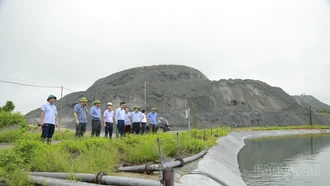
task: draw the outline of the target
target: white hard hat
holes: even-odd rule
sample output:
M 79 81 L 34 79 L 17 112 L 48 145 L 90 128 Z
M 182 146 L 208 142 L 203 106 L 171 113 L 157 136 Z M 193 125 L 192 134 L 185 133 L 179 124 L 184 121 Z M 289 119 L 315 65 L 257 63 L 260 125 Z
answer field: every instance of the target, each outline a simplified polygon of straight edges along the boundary
M 112 103 L 110 102 L 108 102 L 107 105 L 111 105 L 112 107 Z

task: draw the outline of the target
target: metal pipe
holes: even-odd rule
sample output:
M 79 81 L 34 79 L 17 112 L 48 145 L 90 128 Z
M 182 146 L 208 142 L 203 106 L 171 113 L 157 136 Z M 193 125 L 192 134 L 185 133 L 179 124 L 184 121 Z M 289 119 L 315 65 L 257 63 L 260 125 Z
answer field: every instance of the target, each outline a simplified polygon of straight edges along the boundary
M 203 156 L 207 153 L 208 149 L 207 147 L 206 149 L 197 154 L 183 159 L 184 160 L 184 164 L 186 164 L 196 160 Z
M 115 185 L 120 186 L 134 185 L 135 186 L 146 186 L 144 185 L 153 186 L 159 186 L 160 182 L 159 181 L 143 179 L 114 176 L 104 176 L 106 175 L 99 177 L 99 184 Z M 95 183 L 95 181 L 98 176 L 93 174 L 69 173 L 61 173 L 41 172 L 30 172 L 30 177 L 32 177 L 35 181 L 36 179 L 34 178 L 51 178 L 57 180 L 64 179 L 68 179 L 73 177 L 76 179 L 81 181 Z M 184 185 L 178 183 L 174 185 L 177 186 L 182 186 Z M 45 179 L 37 179 L 37 181 L 43 180 Z M 58 183 L 57 183 L 57 185 L 63 185 Z M 73 186 L 77 186 L 79 185 L 71 185 Z M 71 182 L 69 181 L 69 183 L 73 183 Z M 93 184 L 91 185 L 95 185 L 97 184 Z M 53 185 L 48 185 L 51 186 Z
M 88 183 L 82 182 L 72 181 L 60 179 L 47 177 L 35 176 L 30 175 L 29 177 L 28 177 L 31 182 L 35 184 L 40 184 L 42 185 L 47 184 L 49 186 L 60 186 L 58 185 L 65 186 L 100 186 L 97 184 Z
M 163 180 L 164 186 L 174 186 L 174 170 L 172 167 L 171 169 L 167 169 L 163 170 Z
M 134 178 L 122 177 L 109 176 L 106 176 L 102 177 L 102 184 L 107 184 L 119 186 L 126 186 L 130 185 L 139 186 L 147 186 L 145 185 L 152 186 L 160 186 L 160 181 L 151 180 L 143 179 Z
M 173 168 L 177 167 L 182 166 L 182 163 L 185 164 L 189 163 L 203 156 L 207 153 L 208 149 L 207 147 L 206 149 L 197 154 L 183 159 L 183 162 L 179 160 L 177 160 L 173 162 L 163 164 L 163 168 L 165 169 L 169 168 Z M 140 166 L 122 167 L 118 168 L 119 171 L 126 172 L 134 172 L 155 171 L 159 171 L 160 169 L 159 164 L 148 164 L 145 166 Z
M 96 179 L 96 175 L 95 174 L 91 174 L 75 173 L 69 173 L 51 172 L 31 172 L 28 174 L 35 176 L 50 177 L 60 179 L 69 179 L 73 177 L 78 180 L 81 180 L 85 182 L 94 183 Z

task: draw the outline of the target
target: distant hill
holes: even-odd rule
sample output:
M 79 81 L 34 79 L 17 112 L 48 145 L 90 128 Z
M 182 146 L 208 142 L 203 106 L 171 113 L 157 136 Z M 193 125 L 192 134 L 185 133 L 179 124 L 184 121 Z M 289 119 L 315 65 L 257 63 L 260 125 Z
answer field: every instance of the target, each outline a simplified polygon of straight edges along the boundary
M 293 96 L 302 106 L 307 107 L 311 106 L 313 108 L 318 111 L 326 110 L 330 110 L 330 106 L 320 101 L 314 97 L 310 95 L 302 95 L 300 96 Z
M 121 101 L 125 101 L 131 109 L 135 104 L 144 108 L 144 83 L 147 82 L 147 104 L 146 109 L 149 111 L 152 107 L 156 107 L 159 111 L 159 116 L 167 118 L 174 127 L 186 127 L 185 118 L 185 108 L 192 108 L 192 103 L 195 103 L 197 123 L 199 128 L 200 127 L 222 124 L 234 127 L 281 125 L 294 125 L 305 124 L 309 122 L 309 112 L 291 96 L 278 87 L 273 87 L 263 82 L 254 80 L 230 80 L 211 81 L 203 74 L 199 70 L 185 66 L 175 65 L 161 65 L 157 66 L 151 66 L 134 68 L 115 73 L 98 80 L 85 91 L 77 92 L 66 95 L 63 99 L 63 122 L 66 127 L 71 128 L 75 127 L 73 119 L 73 107 L 83 95 L 88 98 L 90 107 L 94 99 L 100 99 L 102 103 L 102 110 L 104 110 L 107 102 L 111 101 L 116 109 Z M 37 123 L 39 116 L 40 109 L 36 109 L 25 115 L 29 123 Z M 313 122 L 320 124 L 329 124 L 330 119 L 323 115 L 313 115 Z

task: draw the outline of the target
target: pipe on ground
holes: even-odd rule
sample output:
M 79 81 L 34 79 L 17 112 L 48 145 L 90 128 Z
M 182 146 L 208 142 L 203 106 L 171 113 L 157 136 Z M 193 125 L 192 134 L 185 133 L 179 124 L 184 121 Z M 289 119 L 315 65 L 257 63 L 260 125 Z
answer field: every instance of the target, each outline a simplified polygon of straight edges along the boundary
M 42 184 L 40 185 L 46 184 L 48 186 L 98 186 L 98 184 L 87 183 L 83 182 L 72 181 L 60 179 L 47 177 L 35 176 L 30 175 L 29 178 L 30 181 L 35 184 Z
M 124 186 L 130 185 L 139 186 L 146 186 L 144 185 L 153 186 L 159 186 L 160 182 L 159 181 L 143 179 L 113 176 L 109 176 L 97 174 L 97 175 L 92 174 L 72 173 L 74 174 L 68 173 L 61 173 L 41 172 L 29 172 L 30 176 L 46 177 L 50 178 L 63 179 L 68 179 L 74 177 L 78 180 L 86 182 L 94 183 L 111 185 Z M 182 184 L 175 184 L 175 186 L 182 186 Z
M 191 162 L 194 161 L 203 156 L 207 153 L 208 149 L 207 147 L 206 149 L 195 155 L 182 159 L 177 159 L 176 161 L 168 163 L 163 164 L 163 169 L 172 168 L 183 166 L 183 165 Z M 159 164 L 153 164 L 149 163 L 144 166 L 138 166 L 122 167 L 118 168 L 118 171 L 127 172 L 137 172 L 141 173 L 144 172 L 151 173 L 154 171 L 159 171 L 160 169 L 160 168 Z

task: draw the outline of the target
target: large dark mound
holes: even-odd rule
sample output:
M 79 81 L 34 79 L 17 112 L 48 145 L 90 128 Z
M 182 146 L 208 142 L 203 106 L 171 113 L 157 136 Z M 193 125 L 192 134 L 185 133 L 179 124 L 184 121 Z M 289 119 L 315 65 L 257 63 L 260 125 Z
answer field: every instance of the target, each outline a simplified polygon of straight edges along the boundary
M 139 105 L 144 108 L 144 83 L 147 82 L 147 111 L 152 107 L 159 108 L 159 115 L 168 118 L 173 127 L 185 127 L 185 108 L 192 108 L 192 102 L 195 103 L 197 123 L 199 127 L 223 124 L 235 127 L 242 126 L 296 125 L 309 123 L 309 117 L 308 110 L 280 88 L 272 87 L 267 84 L 260 81 L 248 80 L 230 80 L 210 81 L 206 76 L 196 69 L 184 66 L 172 65 L 162 65 L 157 66 L 140 67 L 122 71 L 97 80 L 92 86 L 85 91 L 72 93 L 63 97 L 63 126 L 70 128 L 74 128 L 73 114 L 72 108 L 78 101 L 80 97 L 85 96 L 90 100 L 89 104 L 91 107 L 93 99 L 100 99 L 103 104 L 101 109 L 105 110 L 105 104 L 110 101 L 113 103 L 116 109 L 121 101 L 125 101 L 131 109 L 135 105 Z M 39 117 L 39 108 L 25 115 L 29 123 L 36 123 Z M 328 124 L 330 120 L 327 116 L 316 114 L 313 115 L 314 122 L 318 124 Z
M 326 110 L 330 110 L 330 106 L 320 101 L 314 97 L 310 95 L 302 95 L 300 96 L 293 96 L 298 102 L 299 103 L 303 106 L 307 108 L 310 106 L 316 110 L 319 111 Z

